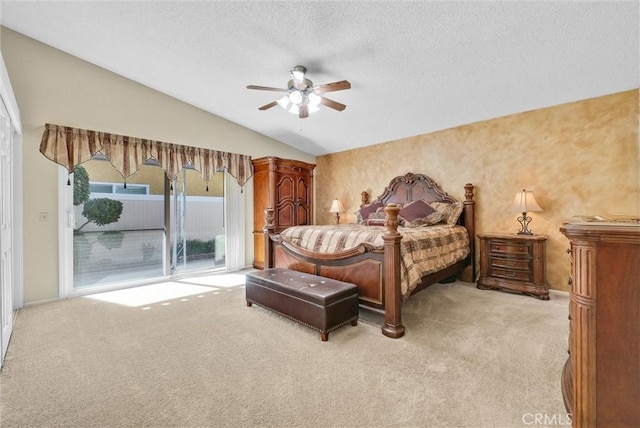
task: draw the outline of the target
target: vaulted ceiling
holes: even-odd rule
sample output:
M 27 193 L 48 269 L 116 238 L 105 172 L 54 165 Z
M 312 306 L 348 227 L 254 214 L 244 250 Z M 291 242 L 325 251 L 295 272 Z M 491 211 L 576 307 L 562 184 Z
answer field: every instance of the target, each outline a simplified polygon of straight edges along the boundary
M 375 144 L 511 114 L 632 89 L 639 87 L 639 1 L 608 2 L 558 1 L 495 2 L 289 1 L 180 2 L 176 1 L 25 2 L 3 1 L 0 7 L 2 25 L 109 70 L 311 154 L 320 155 Z M 348 106 L 342 113 L 325 107 L 303 120 L 277 106 L 263 112 L 257 109 L 283 95 L 277 92 L 246 90 L 248 84 L 285 88 L 294 65 L 304 65 L 314 85 L 343 80 L 351 81 L 352 89 L 326 95 Z

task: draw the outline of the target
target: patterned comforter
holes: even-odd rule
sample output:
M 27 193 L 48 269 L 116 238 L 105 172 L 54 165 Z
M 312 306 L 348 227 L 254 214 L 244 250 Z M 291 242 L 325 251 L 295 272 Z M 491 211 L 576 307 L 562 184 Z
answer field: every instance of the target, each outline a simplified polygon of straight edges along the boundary
M 413 289 L 421 282 L 421 277 L 427 274 L 441 270 L 466 257 L 470 251 L 470 243 L 467 231 L 464 227 L 455 225 L 435 225 L 435 226 L 412 228 L 397 228 L 403 237 L 401 241 L 401 292 L 403 301 L 407 300 Z M 344 225 L 310 226 L 301 226 L 291 227 L 281 232 L 281 238 L 289 243 L 307 250 L 320 253 L 337 253 L 356 247 L 360 244 L 367 243 L 376 246 L 383 247 L 382 235 L 386 229 L 382 226 L 365 226 L 354 224 Z

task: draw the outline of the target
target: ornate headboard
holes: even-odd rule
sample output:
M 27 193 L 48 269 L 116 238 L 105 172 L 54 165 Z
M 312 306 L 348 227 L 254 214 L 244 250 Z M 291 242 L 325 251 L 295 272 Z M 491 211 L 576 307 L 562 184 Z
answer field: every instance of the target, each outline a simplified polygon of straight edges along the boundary
M 392 203 L 403 205 L 414 200 L 424 200 L 428 202 L 434 202 L 438 201 L 454 203 L 458 200 L 450 196 L 440 188 L 438 184 L 428 176 L 421 174 L 407 173 L 407 175 L 395 177 L 385 189 L 381 195 L 376 198 L 373 202 L 381 202 L 385 205 Z
M 452 203 L 459 201 L 440 188 L 438 184 L 428 176 L 421 174 L 408 173 L 403 176 L 399 176 L 392 179 L 381 195 L 376 198 L 372 203 L 381 202 L 385 205 L 392 203 L 403 205 L 409 202 L 422 199 L 428 202 L 434 202 L 439 201 Z M 474 193 L 474 186 L 468 182 L 465 186 L 465 201 L 463 201 L 464 207 L 462 214 L 457 223 L 468 230 L 472 243 L 475 236 Z M 362 192 L 361 198 L 362 202 L 361 207 L 369 204 L 367 192 Z

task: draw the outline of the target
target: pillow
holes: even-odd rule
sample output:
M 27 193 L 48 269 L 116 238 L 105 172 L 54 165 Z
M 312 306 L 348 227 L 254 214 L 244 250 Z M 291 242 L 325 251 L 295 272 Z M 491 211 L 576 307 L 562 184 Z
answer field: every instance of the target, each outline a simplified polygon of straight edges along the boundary
M 358 219 L 358 223 L 361 224 L 365 223 L 371 213 L 375 213 L 379 208 L 384 208 L 384 204 L 381 202 L 374 202 L 373 204 L 367 205 L 363 207 L 355 213 Z
M 406 221 L 410 222 L 419 218 L 423 218 L 435 212 L 436 210 L 423 200 L 417 200 L 409 203 L 401 208 L 399 212 L 399 216 Z
M 379 208 L 376 212 L 370 213 L 367 219 L 367 220 L 376 219 L 384 219 L 386 218 L 386 214 L 384 210 L 384 208 Z
M 412 221 L 404 221 L 403 224 L 404 227 L 422 227 L 434 225 L 440 223 L 446 219 L 446 215 L 439 211 L 435 211 L 426 217 L 418 218 Z
M 384 226 L 384 222 L 386 218 L 386 214 L 383 207 L 379 207 L 376 211 L 369 214 L 367 219 L 363 223 L 364 225 L 369 226 Z
M 463 208 L 463 203 L 458 201 L 453 203 L 441 202 L 430 202 L 431 207 L 438 211 L 446 215 L 445 224 L 452 225 L 456 224 L 462 212 Z
M 372 218 L 370 217 L 365 223 L 366 226 L 384 226 L 384 224 L 385 218 Z

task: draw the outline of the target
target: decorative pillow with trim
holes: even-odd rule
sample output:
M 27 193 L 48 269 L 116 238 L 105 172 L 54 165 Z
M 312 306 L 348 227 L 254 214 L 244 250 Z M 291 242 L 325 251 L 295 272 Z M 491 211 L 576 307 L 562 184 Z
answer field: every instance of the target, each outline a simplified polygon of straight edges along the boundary
M 384 226 L 384 224 L 385 218 L 370 218 L 366 221 L 365 225 L 368 226 Z
M 417 200 L 409 203 L 401 208 L 399 212 L 399 216 L 406 221 L 410 222 L 419 218 L 423 218 L 435 212 L 436 210 L 426 202 L 423 200 Z
M 379 208 L 384 208 L 384 204 L 381 202 L 375 202 L 373 203 L 360 208 L 361 209 L 355 212 L 359 224 L 365 224 L 369 217 L 371 213 L 375 213 Z
M 454 203 L 440 202 L 431 202 L 430 205 L 436 210 L 445 214 L 446 218 L 445 223 L 449 225 L 455 225 L 457 222 L 462 212 L 463 208 L 463 203 L 459 201 Z
M 446 215 L 439 211 L 434 211 L 434 212 L 425 217 L 415 219 L 412 221 L 404 221 L 402 226 L 411 228 L 416 227 L 423 227 L 435 225 L 441 223 L 446 219 Z
M 364 224 L 368 226 L 382 226 L 384 225 L 384 221 L 386 217 L 386 214 L 384 210 L 384 207 L 380 207 L 376 212 L 370 213 L 367 219 Z

